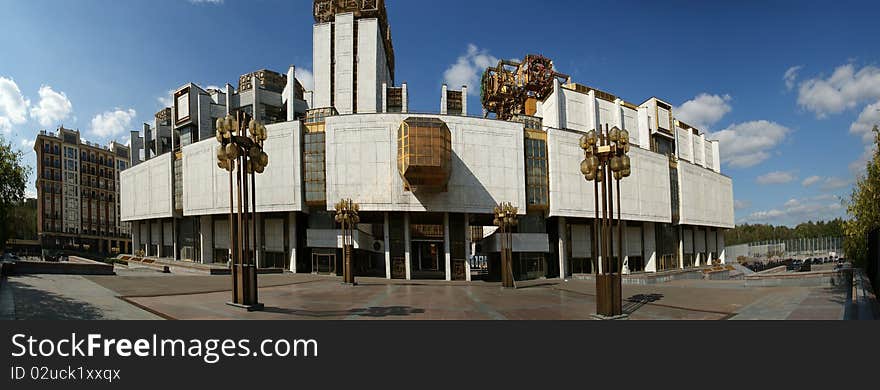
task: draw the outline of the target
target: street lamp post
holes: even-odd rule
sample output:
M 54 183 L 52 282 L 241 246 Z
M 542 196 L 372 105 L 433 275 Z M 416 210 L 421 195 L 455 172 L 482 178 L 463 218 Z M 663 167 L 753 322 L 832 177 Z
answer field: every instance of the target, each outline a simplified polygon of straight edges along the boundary
M 510 203 L 502 203 L 494 208 L 494 213 L 495 217 L 493 223 L 498 226 L 501 234 L 501 259 L 502 287 L 509 288 L 515 287 L 515 282 L 512 269 L 512 229 L 518 224 L 517 217 L 518 209 Z
M 359 222 L 359 205 L 350 199 L 343 199 L 335 205 L 336 214 L 335 217 L 336 222 L 340 224 L 342 228 L 343 238 L 343 253 L 344 257 L 343 274 L 343 283 L 351 285 L 356 285 L 355 277 L 352 263 L 353 261 L 353 233 Z
M 237 112 L 235 116 L 229 115 L 216 120 L 216 138 L 219 144 L 217 155 L 218 167 L 229 172 L 229 199 L 230 205 L 229 222 L 231 265 L 233 284 L 233 300 L 227 304 L 247 309 L 249 311 L 261 310 L 263 306 L 258 300 L 257 264 L 255 260 L 257 248 L 250 249 L 251 241 L 256 247 L 256 195 L 255 176 L 264 172 L 268 162 L 268 156 L 263 149 L 264 142 L 267 138 L 267 128 L 246 113 Z M 251 220 L 255 227 L 249 232 Z M 234 196 L 238 202 L 233 201 Z
M 628 130 L 619 130 L 616 126 L 609 129 L 607 124 L 604 130 L 600 127 L 598 131 L 592 130 L 583 136 L 580 141 L 580 146 L 584 150 L 585 158 L 581 163 L 581 172 L 586 180 L 594 182 L 594 189 L 596 216 L 592 232 L 593 252 L 594 259 L 598 255 L 601 259 L 596 281 L 597 303 L 597 316 L 604 318 L 614 318 L 623 316 L 621 276 L 623 271 L 623 257 L 620 191 L 620 180 L 631 175 L 631 164 L 628 154 L 630 147 Z M 618 260 L 616 264 L 612 262 L 614 242 L 611 237 L 614 223 L 614 191 L 612 180 L 616 183 L 617 207 L 617 232 Z M 601 219 L 599 213 L 599 201 L 601 197 L 602 205 Z

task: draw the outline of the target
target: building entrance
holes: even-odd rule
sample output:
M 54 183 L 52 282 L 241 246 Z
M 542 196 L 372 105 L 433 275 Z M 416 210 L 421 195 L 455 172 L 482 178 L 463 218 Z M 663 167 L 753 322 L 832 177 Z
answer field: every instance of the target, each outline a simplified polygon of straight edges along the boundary
M 445 250 L 443 241 L 425 240 L 413 240 L 412 245 L 412 255 L 413 279 L 445 279 Z

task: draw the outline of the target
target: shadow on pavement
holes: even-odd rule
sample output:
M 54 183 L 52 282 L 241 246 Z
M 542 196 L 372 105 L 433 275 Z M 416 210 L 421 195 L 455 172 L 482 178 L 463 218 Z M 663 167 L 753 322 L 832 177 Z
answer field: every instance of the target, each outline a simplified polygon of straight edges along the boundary
M 649 303 L 653 303 L 659 301 L 664 297 L 663 294 L 658 294 L 638 294 L 626 299 L 622 309 L 624 313 L 630 315 Z
M 37 289 L 17 281 L 8 281 L 9 287 L 13 290 L 16 319 L 21 320 L 98 320 L 103 318 L 101 310 L 96 306 L 52 293 Z
M 343 310 L 318 311 L 314 310 L 294 309 L 288 309 L 272 307 L 267 307 L 263 310 L 268 313 L 285 314 L 295 316 L 299 316 L 321 318 L 344 317 L 349 316 L 372 317 L 379 318 L 397 316 L 406 316 L 425 313 L 425 309 L 413 308 L 406 306 L 392 306 L 390 307 L 374 307 Z

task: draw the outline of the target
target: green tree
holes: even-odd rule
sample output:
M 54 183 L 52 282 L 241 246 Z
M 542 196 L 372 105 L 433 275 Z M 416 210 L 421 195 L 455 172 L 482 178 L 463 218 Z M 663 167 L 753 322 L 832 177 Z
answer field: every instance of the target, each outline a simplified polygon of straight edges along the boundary
M 5 250 L 6 241 L 14 227 L 12 226 L 13 222 L 10 217 L 12 209 L 24 201 L 26 187 L 28 178 L 32 171 L 31 167 L 24 165 L 22 152 L 13 148 L 1 135 L 0 137 L 0 250 Z
M 867 234 L 880 227 L 880 128 L 875 125 L 873 129 L 876 146 L 872 158 L 868 161 L 865 174 L 858 179 L 846 208 L 851 219 L 845 223 L 845 236 L 844 249 L 847 257 L 857 265 L 862 266 L 866 265 L 868 248 L 867 241 Z

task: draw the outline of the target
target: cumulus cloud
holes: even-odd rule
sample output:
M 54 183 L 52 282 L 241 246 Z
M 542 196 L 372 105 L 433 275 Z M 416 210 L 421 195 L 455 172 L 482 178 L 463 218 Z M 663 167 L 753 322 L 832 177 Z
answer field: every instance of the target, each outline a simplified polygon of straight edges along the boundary
M 783 77 L 787 90 L 792 90 L 795 86 L 799 71 L 804 67 L 800 66 L 793 66 L 788 69 L 785 73 Z
M 703 130 L 707 130 L 721 119 L 733 109 L 729 103 L 732 99 L 730 95 L 711 95 L 706 93 L 702 93 L 693 99 L 686 102 L 680 106 L 674 108 L 675 117 L 691 125 Z
M 738 210 L 747 209 L 751 207 L 751 202 L 746 200 L 735 200 L 734 202 L 734 206 L 736 210 Z
M 37 120 L 40 125 L 44 127 L 50 127 L 67 118 L 73 110 L 72 104 L 64 92 L 60 92 L 53 90 L 51 86 L 43 85 L 38 92 L 40 99 L 36 106 L 32 107 L 30 111 L 31 117 Z
M 815 78 L 803 81 L 799 87 L 798 105 L 816 114 L 817 118 L 823 118 L 830 114 L 834 114 L 856 107 L 863 102 L 880 98 L 880 68 L 872 66 L 866 66 L 857 70 L 853 64 L 846 64 L 836 68 L 829 78 Z
M 129 130 L 133 119 L 136 115 L 136 110 L 130 109 L 117 109 L 113 111 L 109 111 L 96 115 L 91 121 L 91 133 L 102 138 L 107 138 L 121 134 Z
M 849 165 L 849 169 L 851 173 L 855 176 L 860 176 L 865 173 L 868 163 L 873 156 L 876 147 L 872 144 L 870 144 L 865 146 L 864 151 L 859 158 L 854 161 Z
M 497 65 L 498 61 L 496 57 L 490 55 L 487 50 L 478 48 L 475 44 L 469 44 L 467 48 L 467 53 L 459 57 L 455 63 L 449 66 L 444 73 L 444 82 L 452 88 L 456 89 L 461 86 L 468 86 L 469 94 L 479 94 L 480 77 L 487 67 Z
M 860 137 L 864 143 L 872 143 L 874 140 L 873 126 L 880 124 L 880 100 L 875 103 L 866 106 L 856 121 L 850 126 L 850 133 Z
M 0 76 L 0 132 L 7 133 L 11 132 L 13 126 L 22 124 L 27 121 L 27 114 L 30 101 L 24 98 L 18 86 L 13 79 Z
M 852 183 L 852 181 L 837 177 L 829 177 L 825 178 L 821 188 L 826 191 L 833 191 L 849 187 Z
M 313 91 L 314 87 L 314 79 L 313 72 L 306 68 L 296 68 L 295 73 L 296 71 L 296 79 L 302 84 L 303 88 L 307 91 Z
M 783 142 L 791 130 L 777 123 L 764 120 L 758 120 L 733 125 L 723 130 L 709 134 L 709 138 L 720 140 L 720 150 L 722 162 L 732 167 L 741 168 L 751 167 L 761 163 L 769 158 L 773 149 Z
M 840 199 L 832 196 L 823 195 L 814 197 L 789 199 L 782 206 L 766 210 L 756 211 L 744 218 L 744 222 L 772 222 L 775 224 L 781 223 L 789 225 L 793 225 L 810 220 L 827 220 L 842 216 L 844 209 Z
M 806 187 L 810 187 L 818 183 L 822 180 L 822 176 L 812 176 L 807 178 L 802 182 L 802 186 Z
M 159 96 L 156 98 L 158 102 L 162 108 L 171 107 L 173 103 L 172 98 L 172 97 L 175 91 L 174 89 L 171 89 L 167 91 L 165 95 Z
M 763 185 L 778 184 L 786 184 L 792 182 L 796 180 L 796 175 L 792 172 L 774 171 L 758 177 L 757 180 L 758 183 Z

